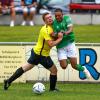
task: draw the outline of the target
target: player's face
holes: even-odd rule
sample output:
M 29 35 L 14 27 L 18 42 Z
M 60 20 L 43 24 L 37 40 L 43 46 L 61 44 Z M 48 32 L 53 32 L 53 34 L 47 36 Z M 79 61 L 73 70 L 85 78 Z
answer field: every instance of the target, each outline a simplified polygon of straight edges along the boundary
M 53 19 L 51 15 L 49 14 L 45 16 L 45 23 L 49 25 L 51 25 L 53 23 Z
M 61 22 L 63 18 L 63 16 L 62 12 L 55 12 L 55 17 L 58 22 Z

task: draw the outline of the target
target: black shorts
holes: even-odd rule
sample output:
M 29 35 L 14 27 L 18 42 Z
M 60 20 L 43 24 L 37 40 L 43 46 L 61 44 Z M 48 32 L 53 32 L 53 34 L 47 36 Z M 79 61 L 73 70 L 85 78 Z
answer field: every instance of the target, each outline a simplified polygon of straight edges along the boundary
M 30 64 L 36 65 L 41 64 L 42 65 L 47 69 L 51 68 L 54 64 L 50 56 L 45 57 L 47 56 L 45 56 L 37 55 L 33 50 L 32 48 L 30 57 L 27 62 Z

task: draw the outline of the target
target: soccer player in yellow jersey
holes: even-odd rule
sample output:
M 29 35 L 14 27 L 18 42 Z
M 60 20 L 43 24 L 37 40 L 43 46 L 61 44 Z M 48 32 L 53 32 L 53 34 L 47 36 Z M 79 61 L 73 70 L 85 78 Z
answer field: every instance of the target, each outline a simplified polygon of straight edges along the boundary
M 31 50 L 31 54 L 29 59 L 28 59 L 27 63 L 23 65 L 19 68 L 16 71 L 10 78 L 4 81 L 4 90 L 7 90 L 8 88 L 14 80 L 15 80 L 19 77 L 25 72 L 33 68 L 34 66 L 35 65 L 40 64 L 44 66 L 44 67 L 50 71 L 50 91 L 57 91 L 56 87 L 57 75 L 57 69 L 49 55 L 51 47 L 55 46 L 56 45 L 61 41 L 63 36 L 62 33 L 58 33 L 58 37 L 55 41 L 50 35 L 53 31 L 52 26 L 53 21 L 52 16 L 48 13 L 44 13 L 42 17 L 44 22 L 45 22 L 45 25 L 41 28 L 39 36 L 38 41 L 35 47 Z

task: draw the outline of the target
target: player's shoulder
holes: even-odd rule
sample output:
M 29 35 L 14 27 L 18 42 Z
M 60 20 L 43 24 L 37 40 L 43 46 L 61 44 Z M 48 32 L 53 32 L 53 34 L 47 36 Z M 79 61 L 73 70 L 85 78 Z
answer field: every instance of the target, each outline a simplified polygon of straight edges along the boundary
M 67 19 L 72 18 L 68 15 L 66 15 L 62 18 Z
M 43 25 L 40 30 L 40 32 L 41 34 L 46 32 L 46 25 Z
M 47 33 L 47 29 L 49 32 L 49 30 L 53 30 L 52 26 L 48 25 L 44 25 L 44 27 L 43 25 L 40 31 L 45 32 L 46 31 Z
M 41 28 L 41 30 L 45 30 L 46 26 L 47 25 L 43 25 Z
M 67 22 L 72 22 L 72 20 L 70 16 L 65 16 L 64 15 L 63 20 Z
M 56 19 L 54 19 L 53 24 L 54 25 L 58 23 Z

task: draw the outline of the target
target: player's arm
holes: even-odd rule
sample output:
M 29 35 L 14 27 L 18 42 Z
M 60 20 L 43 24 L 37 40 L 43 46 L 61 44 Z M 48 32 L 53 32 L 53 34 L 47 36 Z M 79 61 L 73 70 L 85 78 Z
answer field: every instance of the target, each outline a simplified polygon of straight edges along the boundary
M 69 26 L 67 31 L 63 33 L 67 35 L 73 31 L 73 26 L 71 26 L 73 25 Z
M 66 18 L 65 21 L 67 23 L 67 27 L 68 27 L 67 31 L 66 31 L 63 33 L 67 35 L 73 31 L 73 25 L 71 17 L 68 16 L 67 18 L 65 17 Z
M 55 46 L 62 40 L 63 36 L 63 35 L 60 31 L 58 34 L 58 38 L 55 40 L 49 40 L 47 41 L 49 46 L 51 47 Z
M 34 1 L 36 2 L 33 2 L 32 6 L 37 7 L 37 0 Z
M 1 6 L 1 0 L 0 2 L 0 8 Z
M 54 32 L 53 31 L 50 35 L 55 41 L 58 37 L 58 33 Z M 61 33 L 61 32 L 60 31 L 60 33 Z
M 30 7 L 37 7 L 37 0 L 36 0 L 30 5 L 28 6 Z
M 25 6 L 24 0 L 21 0 L 21 6 Z
M 12 2 L 11 2 L 9 7 L 7 8 L 11 8 L 9 9 L 14 8 L 14 1 L 12 0 Z
M 1 1 L 0 2 L 0 14 L 2 14 L 2 10 Z
M 1 0 L 0 2 L 0 9 L 2 9 Z

